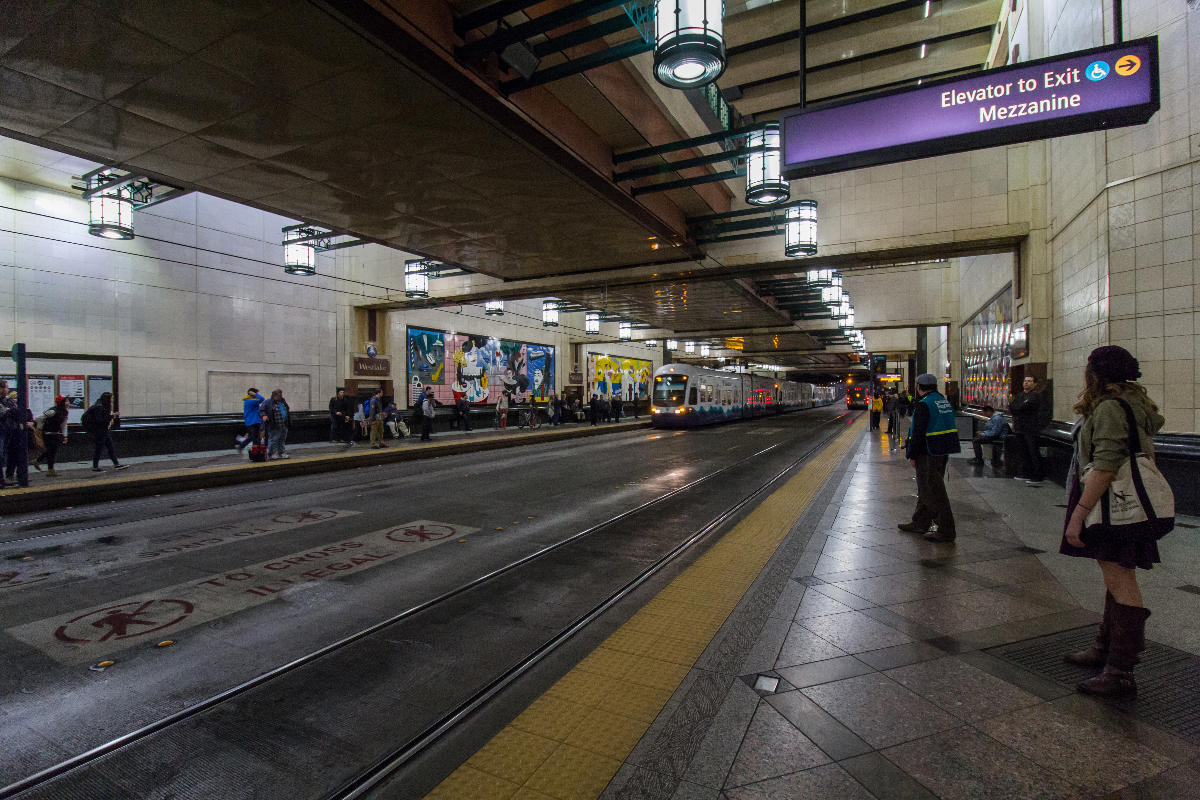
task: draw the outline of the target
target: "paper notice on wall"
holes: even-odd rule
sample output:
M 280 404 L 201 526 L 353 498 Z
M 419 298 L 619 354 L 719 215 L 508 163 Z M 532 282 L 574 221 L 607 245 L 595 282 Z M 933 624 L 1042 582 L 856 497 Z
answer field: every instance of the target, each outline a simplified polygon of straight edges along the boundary
M 113 391 L 113 380 L 111 376 L 104 376 L 88 375 L 87 378 L 88 405 L 95 404 L 103 393 Z
M 36 419 L 52 406 L 55 395 L 55 379 L 53 375 L 31 375 L 27 377 L 28 393 L 28 407 Z
M 84 375 L 59 375 L 58 380 L 58 392 L 67 399 L 68 413 L 68 422 L 72 424 L 79 424 L 86 406 L 85 381 Z

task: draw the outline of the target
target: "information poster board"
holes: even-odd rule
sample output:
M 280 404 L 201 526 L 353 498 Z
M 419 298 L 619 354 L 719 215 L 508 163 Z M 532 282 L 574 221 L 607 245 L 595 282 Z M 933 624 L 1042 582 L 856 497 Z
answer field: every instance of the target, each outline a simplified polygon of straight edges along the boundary
M 28 375 L 27 379 L 28 391 L 28 406 L 35 419 L 40 416 L 47 410 L 52 407 L 55 395 L 55 375 Z
M 58 379 L 58 392 L 67 399 L 68 415 L 68 423 L 79 424 L 86 406 L 85 381 L 85 376 L 79 375 L 60 375 Z
M 111 376 L 105 376 L 87 375 L 87 402 L 89 406 L 96 403 L 103 392 L 113 392 L 113 381 Z

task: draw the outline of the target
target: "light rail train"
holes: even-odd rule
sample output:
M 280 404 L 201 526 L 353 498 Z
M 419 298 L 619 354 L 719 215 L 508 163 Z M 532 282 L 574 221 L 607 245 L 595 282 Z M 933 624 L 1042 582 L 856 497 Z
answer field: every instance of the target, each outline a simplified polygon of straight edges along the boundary
M 844 391 L 841 385 L 828 386 L 774 379 L 759 375 L 711 370 L 685 364 L 668 364 L 655 370 L 651 394 L 652 424 L 656 427 L 694 427 L 741 419 L 762 417 L 793 410 L 829 405 L 838 401 Z

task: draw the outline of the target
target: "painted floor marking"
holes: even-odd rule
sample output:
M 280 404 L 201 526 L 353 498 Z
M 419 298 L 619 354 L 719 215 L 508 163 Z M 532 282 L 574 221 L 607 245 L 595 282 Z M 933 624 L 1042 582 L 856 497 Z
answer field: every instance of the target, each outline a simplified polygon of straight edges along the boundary
M 132 539 L 122 545 L 103 545 L 90 542 L 59 555 L 39 556 L 28 562 L 13 562 L 8 570 L 0 571 L 0 590 L 21 588 L 53 579 L 60 581 L 84 575 L 94 575 L 98 568 L 110 569 L 124 564 L 141 563 L 247 539 L 357 515 L 362 512 L 325 508 L 307 508 L 244 521 L 225 523 L 195 530 L 154 536 L 147 540 Z
M 75 610 L 5 630 L 7 634 L 39 649 L 56 660 L 69 664 L 91 661 L 166 630 L 175 635 L 188 628 L 277 599 L 314 582 L 345 577 L 478 531 L 474 528 L 426 520 L 418 520 L 366 533 L 357 537 L 279 557 L 261 563 L 116 600 L 92 608 Z

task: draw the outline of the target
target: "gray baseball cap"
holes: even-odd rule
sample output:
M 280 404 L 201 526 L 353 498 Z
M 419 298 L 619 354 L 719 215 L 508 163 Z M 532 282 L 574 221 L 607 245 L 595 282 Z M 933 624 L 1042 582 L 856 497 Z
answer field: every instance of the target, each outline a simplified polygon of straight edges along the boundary
M 936 388 L 938 381 L 934 374 L 924 373 L 916 377 L 916 384 L 919 386 L 931 386 Z

